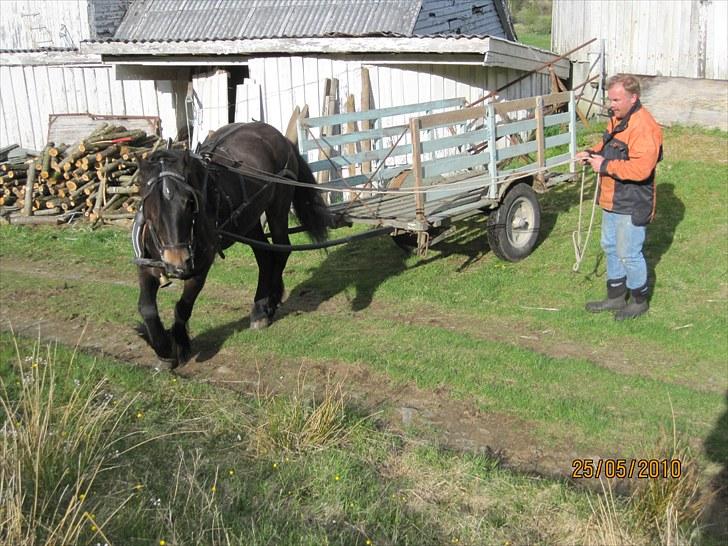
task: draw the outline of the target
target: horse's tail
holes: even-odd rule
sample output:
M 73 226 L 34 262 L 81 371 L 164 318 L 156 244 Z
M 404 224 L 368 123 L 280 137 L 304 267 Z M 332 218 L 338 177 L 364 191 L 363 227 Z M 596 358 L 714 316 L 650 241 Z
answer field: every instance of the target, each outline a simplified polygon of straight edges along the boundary
M 299 182 L 311 183 L 312 187 L 304 186 L 296 186 L 292 201 L 295 212 L 301 224 L 317 243 L 324 241 L 328 238 L 328 229 L 332 224 L 331 215 L 323 199 L 321 191 L 314 188 L 316 180 L 306 160 L 298 153 L 298 161 L 299 165 L 298 174 Z

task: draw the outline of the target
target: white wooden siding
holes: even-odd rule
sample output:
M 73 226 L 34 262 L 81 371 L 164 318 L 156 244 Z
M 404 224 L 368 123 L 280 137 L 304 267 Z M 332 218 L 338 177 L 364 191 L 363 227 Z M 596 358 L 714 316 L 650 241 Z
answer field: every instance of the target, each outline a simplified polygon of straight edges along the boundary
M 0 49 L 36 49 L 42 47 L 78 47 L 80 42 L 90 37 L 88 5 L 87 0 L 0 0 Z
M 0 146 L 17 143 L 24 147 L 39 149 L 45 144 L 48 130 L 48 118 L 50 114 L 77 113 L 160 116 L 160 111 L 155 82 L 150 80 L 144 81 L 131 80 L 119 81 L 114 79 L 112 67 L 107 65 L 73 66 L 55 66 L 35 65 L 31 66 L 0 66 L 0 81 L 4 82 L 3 92 L 0 96 Z M 175 126 L 171 131 L 171 137 L 177 131 Z
M 608 74 L 623 72 L 642 75 L 718 79 L 728 80 L 728 2 L 721 0 L 706 2 L 694 0 L 553 0 L 552 33 L 552 49 L 558 53 L 564 53 L 595 37 L 606 40 L 606 69 Z M 598 41 L 572 55 L 572 60 L 587 62 L 589 53 L 597 53 L 600 47 Z
M 290 57 L 252 58 L 249 64 L 250 78 L 262 84 L 263 120 L 284 131 L 294 108 L 308 104 L 311 118 L 322 115 L 323 86 L 325 78 L 336 78 L 339 82 L 338 110 L 343 111 L 347 95 L 354 94 L 356 109 L 360 109 L 361 93 L 361 70 L 364 66 L 369 70 L 373 99 L 372 109 L 463 96 L 470 102 L 523 74 L 514 70 L 473 65 L 421 64 L 396 65 L 388 64 L 370 64 L 357 60 L 344 60 L 321 57 Z M 546 75 L 533 75 L 504 91 L 503 98 L 516 98 L 550 92 L 550 83 Z

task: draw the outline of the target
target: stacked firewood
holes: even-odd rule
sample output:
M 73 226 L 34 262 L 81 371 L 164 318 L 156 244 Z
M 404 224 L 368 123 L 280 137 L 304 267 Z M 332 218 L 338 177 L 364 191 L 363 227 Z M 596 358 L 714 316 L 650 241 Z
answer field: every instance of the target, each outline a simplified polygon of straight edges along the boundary
M 16 211 L 10 215 L 10 223 L 56 223 L 78 218 L 85 218 L 91 221 L 131 218 L 137 209 L 139 186 L 137 179 L 138 160 L 145 158 L 163 143 L 157 135 L 148 135 L 142 130 L 128 130 L 121 126 L 104 124 L 73 146 L 49 142 L 38 155 L 25 155 L 0 164 L 0 206 L 12 206 Z

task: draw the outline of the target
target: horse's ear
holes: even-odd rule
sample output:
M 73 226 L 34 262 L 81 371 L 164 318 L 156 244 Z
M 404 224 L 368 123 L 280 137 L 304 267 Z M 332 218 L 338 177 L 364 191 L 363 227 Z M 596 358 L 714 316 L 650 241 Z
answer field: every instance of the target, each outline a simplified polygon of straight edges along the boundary
M 169 139 L 168 137 L 166 149 L 169 150 L 171 150 L 172 149 L 173 141 L 171 137 Z

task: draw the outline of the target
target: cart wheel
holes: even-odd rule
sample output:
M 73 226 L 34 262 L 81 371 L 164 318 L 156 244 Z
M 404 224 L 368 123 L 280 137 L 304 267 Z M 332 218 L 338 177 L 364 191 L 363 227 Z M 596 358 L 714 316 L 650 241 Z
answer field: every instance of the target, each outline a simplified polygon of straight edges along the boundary
M 487 223 L 487 237 L 491 250 L 501 259 L 513 262 L 518 261 L 528 256 L 534 249 L 540 231 L 540 206 L 535 192 L 527 183 L 518 183 L 508 191 L 499 207 L 490 213 Z

